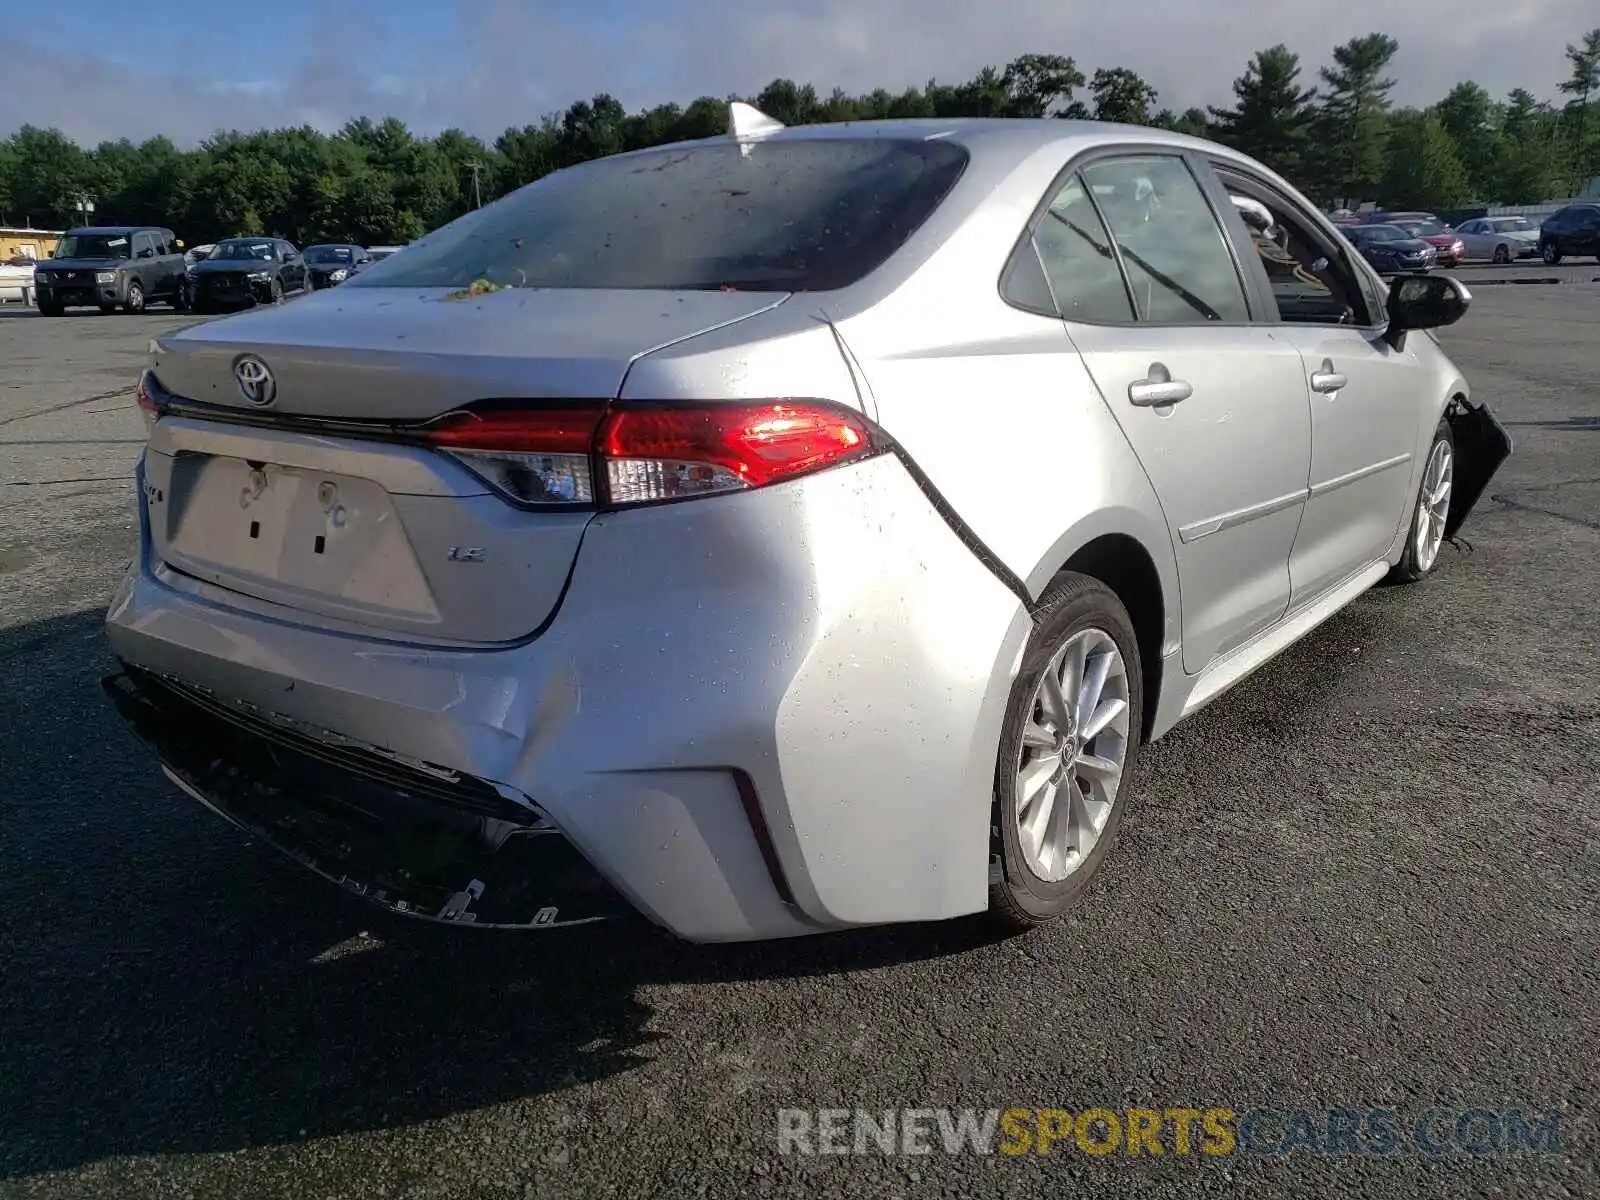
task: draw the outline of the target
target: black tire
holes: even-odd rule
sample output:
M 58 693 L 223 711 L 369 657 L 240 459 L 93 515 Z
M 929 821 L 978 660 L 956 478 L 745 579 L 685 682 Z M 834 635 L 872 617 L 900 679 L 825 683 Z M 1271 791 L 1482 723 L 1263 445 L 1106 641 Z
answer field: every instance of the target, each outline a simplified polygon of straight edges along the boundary
M 1541 258 L 1548 265 L 1558 265 L 1564 256 L 1554 243 L 1547 242 L 1541 248 Z
M 1501 265 L 1507 265 L 1511 260 L 1508 246 L 1500 245 L 1495 248 L 1492 261 L 1496 264 Z
M 1418 526 L 1421 520 L 1421 497 L 1426 481 L 1428 465 L 1432 460 L 1436 447 L 1442 442 L 1450 447 L 1452 458 L 1452 483 L 1454 468 L 1454 448 L 1453 435 L 1447 420 L 1441 419 L 1424 459 L 1422 475 L 1412 505 L 1412 518 L 1408 525 L 1405 546 L 1401 558 L 1388 574 L 1387 581 L 1398 585 L 1419 582 L 1438 568 L 1438 554 L 1425 568 L 1420 562 L 1417 543 Z
M 63 316 L 65 309 L 62 304 L 40 301 L 37 306 L 37 310 L 40 316 L 53 318 Z
M 129 283 L 123 306 L 125 312 L 132 315 L 136 315 L 143 312 L 145 308 L 145 298 L 142 285 L 136 280 Z
M 1009 699 L 997 757 L 992 813 L 991 856 L 999 856 L 998 870 L 991 870 L 989 920 L 1004 933 L 1020 932 L 1056 918 L 1071 908 L 1091 882 L 1113 842 L 1122 813 L 1142 731 L 1142 670 L 1137 638 L 1125 607 L 1111 590 L 1094 578 L 1069 573 L 1058 578 L 1044 594 L 1034 618 L 1034 627 Z M 1110 635 L 1121 655 L 1127 675 L 1129 731 L 1121 779 L 1112 807 L 1098 840 L 1083 862 L 1064 879 L 1053 883 L 1039 878 L 1028 866 L 1019 841 L 1015 782 L 1025 726 L 1032 720 L 1034 699 L 1043 670 L 1057 651 L 1073 636 L 1092 627 Z
M 118 312 L 118 306 L 115 304 L 100 303 L 98 306 L 100 313 L 104 315 L 110 315 Z
M 277 278 L 273 278 L 270 283 L 269 292 L 269 302 L 275 305 L 283 303 L 284 298 L 284 289 L 281 280 Z

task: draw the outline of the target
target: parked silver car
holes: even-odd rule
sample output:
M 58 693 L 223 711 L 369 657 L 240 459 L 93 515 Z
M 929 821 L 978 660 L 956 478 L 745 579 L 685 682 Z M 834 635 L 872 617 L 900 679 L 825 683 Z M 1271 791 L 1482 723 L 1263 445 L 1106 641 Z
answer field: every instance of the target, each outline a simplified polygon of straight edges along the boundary
M 1467 260 L 1487 260 L 1500 264 L 1506 264 L 1520 258 L 1535 257 L 1539 255 L 1539 227 L 1526 217 L 1518 216 L 1473 218 L 1457 226 L 1456 231 L 1465 248 Z
M 741 108 L 731 136 L 606 158 L 551 175 L 428 236 L 329 293 L 162 336 L 138 391 L 150 430 L 139 473 L 142 550 L 109 608 L 108 636 L 124 667 L 106 687 L 184 792 L 350 890 L 408 915 L 528 929 L 637 911 L 688 940 L 742 940 L 980 912 L 1021 927 L 1061 914 L 1094 875 L 1118 827 L 1135 753 L 1382 580 L 1422 580 L 1511 446 L 1427 329 L 1459 319 L 1470 296 L 1447 276 L 1382 281 L 1308 201 L 1264 167 L 1223 147 L 1164 131 L 1060 120 L 861 122 L 786 130 Z

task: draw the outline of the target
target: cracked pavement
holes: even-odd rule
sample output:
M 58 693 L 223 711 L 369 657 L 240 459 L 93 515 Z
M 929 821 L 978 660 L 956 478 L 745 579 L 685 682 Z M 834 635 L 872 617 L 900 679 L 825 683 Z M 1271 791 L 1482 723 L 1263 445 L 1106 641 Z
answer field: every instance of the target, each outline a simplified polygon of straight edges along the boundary
M 352 901 L 240 835 L 170 788 L 101 698 L 101 610 L 133 547 L 132 468 L 143 433 L 130 391 L 149 336 L 193 318 L 80 316 L 50 323 L 0 310 L 0 762 L 0 864 L 9 913 L 0 930 L 0 1197 L 486 1197 L 639 1195 L 1325 1197 L 1582 1197 L 1600 1194 L 1595 1043 L 1600 1030 L 1600 657 L 1593 602 L 1600 582 L 1600 285 L 1479 287 L 1468 318 L 1441 338 L 1518 446 L 1435 577 L 1415 588 L 1378 588 L 1144 754 L 1116 848 L 1084 904 L 1068 921 L 1001 943 L 964 921 L 747 947 L 694 948 L 634 925 L 504 937 L 404 923 Z M 1562 1111 L 1561 1155 L 1447 1160 L 1108 1156 L 791 1158 L 776 1154 L 779 1107 L 1092 1106 L 1521 1107 Z

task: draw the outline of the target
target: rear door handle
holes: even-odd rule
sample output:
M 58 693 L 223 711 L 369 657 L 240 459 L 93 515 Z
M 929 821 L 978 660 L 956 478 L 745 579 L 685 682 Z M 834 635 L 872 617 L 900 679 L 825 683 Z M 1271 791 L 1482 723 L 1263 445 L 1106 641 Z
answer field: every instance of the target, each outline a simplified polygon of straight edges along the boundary
M 1345 374 L 1335 371 L 1331 360 L 1325 358 L 1321 367 L 1310 375 L 1310 386 L 1313 391 L 1322 394 L 1332 394 L 1344 388 L 1348 382 Z
M 1192 396 L 1192 386 L 1186 381 L 1172 379 L 1169 371 L 1161 363 L 1152 363 L 1147 372 L 1147 377 L 1130 383 L 1127 393 L 1131 404 L 1142 407 L 1156 407 L 1174 404 Z

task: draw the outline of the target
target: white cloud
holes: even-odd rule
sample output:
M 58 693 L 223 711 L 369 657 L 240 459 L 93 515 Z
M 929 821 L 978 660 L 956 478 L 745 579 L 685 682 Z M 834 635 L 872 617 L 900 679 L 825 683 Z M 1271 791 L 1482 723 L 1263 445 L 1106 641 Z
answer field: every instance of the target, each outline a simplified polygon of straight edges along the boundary
M 397 116 L 426 131 L 456 124 L 489 137 L 604 90 L 633 107 L 708 94 L 751 93 L 778 75 L 850 92 L 921 85 L 931 77 L 954 82 L 1028 51 L 1070 54 L 1084 70 L 1122 64 L 1142 73 L 1159 91 L 1163 106 L 1228 102 L 1230 83 L 1255 50 L 1282 40 L 1301 55 L 1308 84 L 1335 44 L 1376 29 L 1394 35 L 1402 46 L 1393 67 L 1397 102 L 1427 104 L 1461 79 L 1475 79 L 1499 95 L 1518 85 L 1550 98 L 1567 70 L 1562 48 L 1598 20 L 1592 0 L 1521 0 L 1472 10 L 1450 0 L 1348 0 L 1336 6 L 1263 0 L 1146 0 L 1125 19 L 1107 19 L 1105 0 L 766 0 L 758 5 L 725 0 L 639 0 L 640 19 L 624 27 L 604 31 L 569 10 L 553 14 L 520 0 L 476 0 L 459 6 L 453 43 L 421 50 L 413 76 L 370 75 L 346 55 L 312 49 L 297 63 L 287 58 L 283 79 L 201 80 L 205 56 L 191 57 L 189 77 L 144 75 L 134 67 L 12 43 L 6 58 L 7 87 L 0 89 L 0 132 L 27 123 L 58 126 L 82 142 L 165 133 L 188 145 L 220 127 L 247 128 L 305 123 L 334 128 L 350 115 Z M 307 38 L 309 47 L 350 45 L 344 37 Z M 375 47 L 382 32 L 362 29 L 357 43 Z

